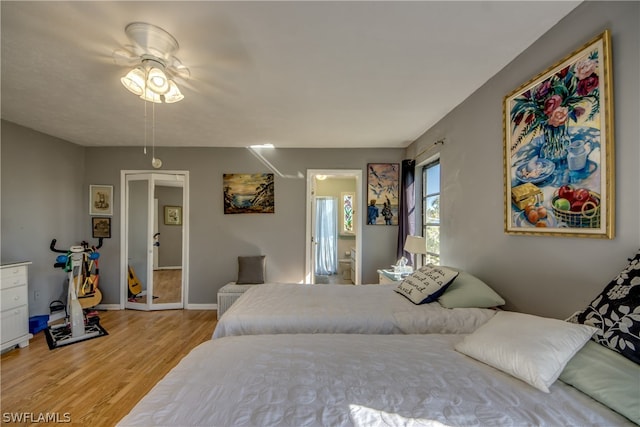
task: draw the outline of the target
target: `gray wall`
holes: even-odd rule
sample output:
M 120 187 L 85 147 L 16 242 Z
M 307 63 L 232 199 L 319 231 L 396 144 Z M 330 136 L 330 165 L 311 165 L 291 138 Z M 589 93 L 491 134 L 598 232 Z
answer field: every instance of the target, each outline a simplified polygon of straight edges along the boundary
M 365 169 L 368 162 L 399 162 L 403 157 L 403 149 L 276 149 L 262 155 L 285 177 L 275 175 L 275 214 L 247 214 L 225 215 L 223 209 L 223 173 L 250 173 L 271 172 L 250 150 L 242 148 L 156 148 L 156 154 L 163 162 L 162 170 L 189 171 L 190 193 L 190 239 L 189 304 L 215 304 L 217 289 L 237 278 L 237 256 L 263 254 L 267 256 L 267 279 L 271 281 L 299 282 L 304 279 L 306 179 L 298 177 L 298 172 L 305 176 L 307 169 Z M 117 269 L 120 243 L 120 170 L 150 169 L 150 157 L 143 154 L 142 148 L 86 148 L 87 159 L 100 159 L 99 163 L 87 169 L 85 184 L 98 183 L 114 184 L 114 219 L 112 225 L 112 238 L 103 252 L 109 260 L 112 269 Z M 377 283 L 377 268 L 393 263 L 396 243 L 397 227 L 363 227 L 363 254 L 362 271 L 363 283 Z M 103 290 L 105 302 L 118 303 L 117 285 L 109 281 L 109 290 Z M 107 263 L 105 259 L 101 265 L 101 274 Z
M 547 316 L 564 318 L 587 305 L 627 263 L 627 258 L 635 254 L 640 246 L 640 193 L 640 160 L 638 120 L 640 116 L 640 57 L 640 2 L 585 2 L 410 146 L 408 158 L 420 152 L 441 138 L 446 138 L 446 144 L 439 147 L 442 167 L 441 234 L 442 264 L 457 266 L 475 274 L 495 288 L 507 301 L 507 308 Z M 613 54 L 616 204 L 615 209 L 616 237 L 612 240 L 531 236 L 513 236 L 504 234 L 502 101 L 505 95 L 599 34 L 606 28 L 611 29 Z
M 66 301 L 65 282 L 67 275 L 61 268 L 53 268 L 57 255 L 48 249 L 52 239 L 58 239 L 57 246 L 61 249 L 65 249 L 91 237 L 91 226 L 89 220 L 88 186 L 84 184 L 85 150 L 81 147 L 7 122 L 1 121 L 1 254 L 2 262 L 21 261 L 31 261 L 29 268 L 29 314 L 48 314 L 50 301 L 62 298 Z M 38 299 L 33 299 L 36 289 L 40 295 Z
M 403 149 L 277 149 L 263 155 L 286 177 L 275 176 L 275 214 L 223 214 L 222 173 L 247 173 L 270 172 L 249 150 L 238 148 L 156 148 L 156 156 L 163 160 L 163 170 L 182 170 L 190 172 L 190 287 L 187 301 L 191 304 L 215 304 L 217 289 L 237 277 L 237 255 L 267 254 L 267 279 L 274 281 L 302 281 L 304 276 L 306 179 L 296 177 L 299 171 L 305 177 L 307 169 L 366 169 L 367 163 L 398 162 L 403 159 Z M 121 220 L 120 215 L 120 170 L 151 170 L 150 157 L 143 154 L 142 148 L 122 148 L 118 147 L 84 148 L 2 120 L 2 261 L 29 260 L 33 262 L 30 272 L 30 297 L 36 290 L 42 293 L 39 302 L 31 301 L 30 315 L 48 313 L 48 303 L 61 294 L 64 272 L 53 268 L 56 254 L 49 251 L 50 240 L 55 237 L 64 248 L 91 237 L 91 225 L 88 213 L 88 185 L 93 184 L 114 185 L 114 214 L 112 218 L 112 239 L 105 239 L 100 258 L 100 286 L 105 304 L 120 304 L 119 277 Z M 363 226 L 362 283 L 377 283 L 376 269 L 394 263 L 397 227 L 369 227 Z

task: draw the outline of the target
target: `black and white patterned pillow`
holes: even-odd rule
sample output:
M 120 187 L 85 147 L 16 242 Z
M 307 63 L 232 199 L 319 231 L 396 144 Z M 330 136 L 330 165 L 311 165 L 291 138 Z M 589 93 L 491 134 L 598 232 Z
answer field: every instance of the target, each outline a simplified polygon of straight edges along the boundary
M 602 345 L 618 352 L 636 363 L 640 364 L 640 249 L 623 271 L 605 287 L 601 294 L 596 297 L 585 310 L 574 315 L 569 321 L 593 326 L 599 329 L 594 335 L 592 339 Z

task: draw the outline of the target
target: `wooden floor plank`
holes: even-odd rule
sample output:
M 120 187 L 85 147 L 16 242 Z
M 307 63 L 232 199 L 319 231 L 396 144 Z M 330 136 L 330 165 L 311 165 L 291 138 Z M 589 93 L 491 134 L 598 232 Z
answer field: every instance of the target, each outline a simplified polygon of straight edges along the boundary
M 211 338 L 216 322 L 216 311 L 174 310 L 146 312 L 130 310 L 100 312 L 100 323 L 108 331 L 109 335 L 73 344 L 49 351 L 43 331 L 37 333 L 26 348 L 12 350 L 2 354 L 0 361 L 1 407 L 3 425 L 7 414 L 29 413 L 34 419 L 43 414 L 57 414 L 58 420 L 64 420 L 65 414 L 69 416 L 73 425 L 101 426 L 113 426 L 172 368 L 194 347 Z M 44 426 L 48 423 L 12 423 L 12 425 Z

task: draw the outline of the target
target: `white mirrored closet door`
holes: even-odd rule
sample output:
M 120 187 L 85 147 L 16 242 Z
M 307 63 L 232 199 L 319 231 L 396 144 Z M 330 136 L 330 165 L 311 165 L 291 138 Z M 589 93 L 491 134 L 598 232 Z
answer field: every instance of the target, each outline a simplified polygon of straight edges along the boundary
M 188 262 L 186 255 L 186 211 L 188 207 L 187 198 L 188 193 L 185 188 L 186 176 L 181 174 L 128 172 L 124 174 L 125 195 L 124 200 L 124 244 L 122 267 L 124 278 L 122 294 L 125 299 L 124 307 L 129 309 L 146 310 L 176 309 L 184 308 L 186 277 Z

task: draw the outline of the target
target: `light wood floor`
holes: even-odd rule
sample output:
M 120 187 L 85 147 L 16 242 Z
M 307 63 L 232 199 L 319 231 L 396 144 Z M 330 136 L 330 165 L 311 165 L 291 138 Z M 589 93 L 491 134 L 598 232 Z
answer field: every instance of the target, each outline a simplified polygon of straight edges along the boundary
M 160 270 L 154 270 L 153 275 L 153 288 L 154 298 L 153 302 L 156 304 L 163 303 L 180 302 L 182 289 L 181 282 L 182 269 L 164 269 Z M 136 297 L 136 302 L 147 303 L 147 294 Z
M 217 322 L 217 311 L 174 310 L 146 312 L 127 310 L 115 311 L 99 311 L 100 322 L 110 335 L 73 344 L 50 351 L 43 332 L 37 333 L 26 348 L 9 351 L 1 355 L 1 414 L 29 412 L 37 416 L 41 413 L 59 413 L 59 419 L 63 419 L 65 413 L 69 414 L 72 425 L 103 426 L 113 426 L 172 368 L 196 345 L 210 339 Z M 48 425 L 44 423 L 19 424 L 13 425 Z

